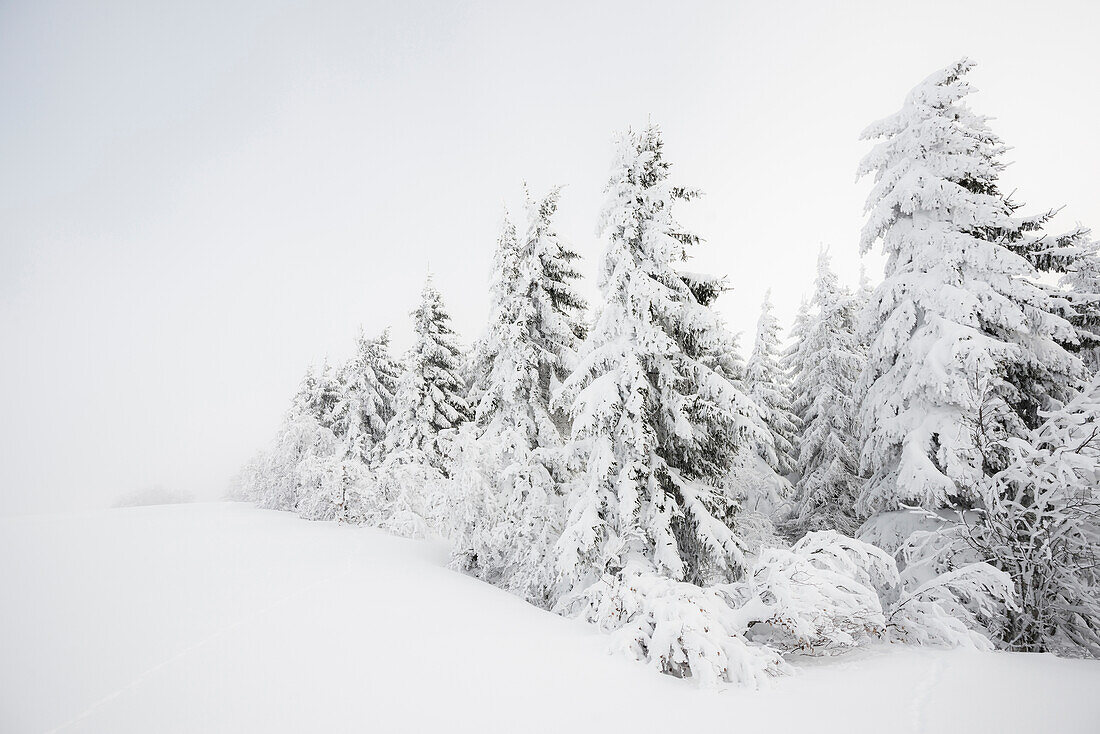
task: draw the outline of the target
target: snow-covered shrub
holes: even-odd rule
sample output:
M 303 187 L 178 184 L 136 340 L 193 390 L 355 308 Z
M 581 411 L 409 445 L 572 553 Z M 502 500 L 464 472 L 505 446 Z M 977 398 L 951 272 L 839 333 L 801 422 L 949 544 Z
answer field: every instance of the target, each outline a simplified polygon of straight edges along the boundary
M 834 654 L 881 638 L 900 643 L 992 648 L 982 630 L 1001 620 L 1013 592 L 1006 576 L 983 562 L 941 571 L 923 555 L 908 574 L 899 574 L 894 558 L 876 547 L 833 531 L 811 532 L 790 548 L 765 548 L 758 554 L 750 576 L 739 582 L 703 587 L 631 568 L 604 577 L 580 591 L 562 596 L 555 609 L 566 616 L 580 616 L 612 634 L 612 647 L 665 673 L 695 679 L 706 686 L 727 682 L 758 686 L 767 677 L 790 672 L 783 654 Z M 932 576 L 919 584 L 914 580 L 931 570 Z
M 752 628 L 752 639 L 760 640 L 779 650 L 818 653 L 846 649 L 883 635 L 886 627 L 882 596 L 898 584 L 898 573 L 893 559 L 878 548 L 832 531 L 820 531 L 807 534 L 790 549 L 772 548 L 761 552 L 744 587 L 748 599 L 740 610 Z
M 928 513 L 925 521 L 935 528 L 914 532 L 896 553 L 904 584 L 890 623 L 897 635 L 921 643 L 975 644 L 987 648 L 988 643 L 972 639 L 972 632 L 990 636 L 1012 649 L 1100 656 L 1100 392 L 1100 378 L 1061 409 L 1046 415 L 1047 421 L 1024 438 L 1012 437 L 989 443 L 1006 467 L 977 485 L 978 506 L 950 521 L 946 512 Z
M 321 445 L 330 443 L 328 430 L 320 425 L 312 413 L 297 401 L 286 418 L 273 445 L 258 458 L 247 478 L 250 483 L 245 488 L 246 494 L 262 508 L 287 511 L 296 510 L 301 488 L 301 464 L 308 456 L 316 456 Z
M 957 513 L 947 510 L 940 510 L 935 513 L 918 508 L 910 508 L 900 510 L 875 514 L 862 524 L 854 537 L 882 549 L 892 555 L 896 554 L 914 533 L 920 531 L 935 531 L 951 524 L 957 517 Z
M 772 514 L 752 509 L 746 509 L 744 505 L 729 519 L 729 524 L 734 533 L 740 540 L 745 552 L 748 557 L 755 557 L 765 548 L 785 547 L 787 543 L 779 533 L 772 520 Z
M 768 517 L 776 517 L 789 511 L 793 490 L 790 482 L 771 467 L 768 463 L 749 447 L 740 447 L 724 481 L 731 494 L 740 495 L 742 512 L 746 511 Z
M 613 648 L 664 673 L 683 678 L 690 677 L 706 687 L 728 682 L 756 687 L 770 677 L 789 673 L 791 669 L 778 652 L 764 645 L 752 643 L 746 639 L 743 615 L 731 605 L 722 587 L 705 588 L 648 573 L 625 573 L 620 577 L 607 576 L 579 593 L 566 596 L 559 602 L 558 611 L 569 616 L 579 615 L 611 634 Z
M 1011 439 L 1005 442 L 1010 460 L 1007 467 L 989 479 L 982 487 L 982 511 L 966 533 L 966 541 L 992 563 L 1007 572 L 1015 586 L 1020 607 L 1010 610 L 1003 639 L 1014 649 L 1100 656 L 1100 376 L 1064 407 L 1047 415 L 1047 420 L 1025 440 Z
M 542 459 L 541 451 L 531 451 L 520 433 L 514 429 L 478 435 L 472 424 L 460 432 L 455 444 L 457 452 L 452 478 L 449 517 L 453 567 L 513 593 L 540 607 L 549 608 L 556 598 L 558 586 L 553 551 L 562 523 L 560 500 L 554 493 L 554 482 Z
M 768 549 L 760 553 L 751 576 L 745 583 L 729 587 L 742 597 L 741 611 L 750 630 L 749 638 L 785 652 L 834 653 L 880 638 L 898 643 L 991 649 L 990 635 L 997 636 L 1013 603 L 1010 578 L 990 565 L 960 554 L 949 533 L 917 532 L 899 551 L 896 559 L 873 545 L 831 531 L 811 532 L 790 549 Z
M 429 464 L 421 454 L 411 451 L 393 453 L 369 469 L 362 470 L 346 486 L 344 506 L 336 518 L 350 523 L 378 528 L 402 537 L 423 538 L 447 535 L 447 497 L 453 491 L 452 484 L 439 470 Z
M 297 510 L 302 518 L 312 520 L 352 520 L 351 509 L 356 497 L 361 495 L 369 478 L 369 470 L 346 445 L 345 446 L 306 457 L 299 465 L 300 488 Z
M 912 644 L 965 647 L 987 650 L 994 648 L 989 636 L 996 636 L 1003 628 L 1007 614 L 1014 608 L 1012 580 L 1008 575 L 985 562 L 968 563 L 929 575 L 926 571 L 937 564 L 938 553 L 933 552 L 919 560 L 913 559 L 901 574 L 901 593 L 893 603 L 888 619 L 891 639 Z M 937 534 L 920 532 L 899 552 L 906 554 L 928 542 L 937 545 Z
M 993 648 L 984 630 L 995 629 L 1012 603 L 1012 586 L 1006 574 L 980 561 L 953 568 L 931 533 L 900 555 L 911 563 L 901 574 L 893 557 L 876 547 L 831 530 L 809 533 L 791 548 L 765 548 L 758 554 L 749 577 L 734 583 L 703 587 L 629 567 L 616 574 L 610 573 L 582 590 L 563 595 L 554 610 L 567 616 L 580 616 L 612 634 L 612 647 L 669 675 L 694 678 L 706 686 L 727 682 L 757 685 L 770 676 L 788 673 L 783 654 L 834 654 L 880 639 L 898 643 Z

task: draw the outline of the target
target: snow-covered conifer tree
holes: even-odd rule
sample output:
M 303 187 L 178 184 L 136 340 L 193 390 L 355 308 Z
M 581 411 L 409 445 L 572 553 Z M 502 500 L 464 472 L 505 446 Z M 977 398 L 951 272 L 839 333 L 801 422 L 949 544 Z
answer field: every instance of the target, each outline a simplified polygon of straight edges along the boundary
M 300 399 L 305 408 L 287 427 L 277 449 L 282 457 L 295 456 L 294 450 L 285 446 L 288 441 L 306 442 L 297 454 L 293 472 L 296 483 L 296 500 L 294 508 L 302 518 L 313 520 L 330 520 L 342 515 L 346 504 L 346 495 L 360 474 L 361 457 L 359 452 L 358 429 L 346 415 L 347 391 L 343 379 L 343 370 L 333 368 L 326 362 L 318 373 L 308 376 Z
M 274 444 L 255 461 L 248 477 L 253 486 L 245 491 L 261 508 L 296 511 L 304 492 L 301 466 L 310 458 L 327 452 L 331 444 L 331 411 L 338 397 L 331 371 L 327 364 L 320 371 L 308 370 L 275 438 Z
M 519 277 L 519 247 L 515 225 L 506 212 L 501 223 L 494 253 L 493 269 L 491 274 L 490 295 L 491 300 L 488 329 L 472 345 L 464 366 L 467 386 L 466 397 L 469 405 L 474 412 L 488 389 L 490 375 L 499 346 L 497 336 L 494 332 L 500 318 L 496 311 L 496 301 L 498 294 L 516 288 Z
M 534 340 L 540 345 L 540 358 L 543 363 L 538 372 L 546 390 L 551 379 L 563 380 L 573 368 L 578 347 L 587 334 L 588 328 L 585 318 L 587 305 L 579 292 L 577 284 L 581 276 L 573 264 L 580 256 L 558 235 L 554 220 L 560 199 L 561 187 L 554 187 L 542 198 L 533 198 L 528 194 L 526 200 L 527 227 L 520 257 L 528 272 L 526 283 L 528 294 L 535 310 Z
M 858 475 L 858 432 L 856 386 L 866 357 L 855 330 L 859 299 L 840 284 L 830 266 L 828 254 L 823 250 L 818 257 L 818 270 L 812 302 L 815 309 L 802 329 L 799 359 L 792 383 L 794 410 L 803 420 L 799 444 L 794 520 L 800 531 L 833 529 L 851 537 L 859 526 L 854 507 L 862 482 Z
M 974 65 L 965 59 L 932 75 L 912 90 L 899 112 L 868 127 L 862 138 L 881 140 L 861 163 L 858 173 L 875 175 L 860 247 L 864 253 L 879 241 L 887 258 L 883 282 L 875 289 L 870 306 L 871 342 L 861 414 L 863 431 L 862 467 L 871 476 L 858 505 L 863 515 L 909 503 L 931 508 L 974 501 L 981 477 L 1004 467 L 985 465 L 970 418 L 983 410 L 983 398 L 1010 409 L 985 411 L 998 417 L 992 435 L 1021 435 L 1038 423 L 1038 411 L 1070 397 L 1082 374 L 1081 362 L 1061 346 L 1076 340 L 1074 327 L 1059 315 L 1067 304 L 1055 302 L 1050 290 L 1035 284 L 1035 267 L 1010 244 L 1034 235 L 1037 219 L 1016 216 L 1016 207 L 997 187 L 1005 145 L 963 101 L 972 90 L 963 77 Z
M 546 196 L 533 199 L 525 189 L 527 229 L 520 242 L 514 224 L 505 216 L 497 242 L 493 290 L 499 293 L 505 286 L 501 270 L 504 253 L 515 260 L 510 278 L 517 293 L 524 293 L 534 309 L 532 325 L 533 337 L 539 346 L 539 389 L 548 396 L 551 388 L 571 371 L 577 348 L 587 332 L 584 316 L 587 306 L 575 285 L 581 276 L 572 263 L 579 257 L 558 235 L 554 222 L 560 196 L 560 187 L 554 187 Z M 472 407 L 478 405 L 485 393 L 498 346 L 490 332 L 475 342 L 468 365 L 470 389 L 468 397 Z M 490 328 L 497 315 L 490 314 Z
M 857 311 L 857 326 L 856 331 L 865 352 L 869 352 L 874 320 L 871 310 L 871 306 L 874 289 L 866 273 L 865 267 L 861 264 L 858 287 L 856 291 Z
M 696 194 L 671 184 L 659 129 L 652 126 L 620 136 L 600 225 L 608 243 L 600 266 L 599 288 L 604 299 L 576 367 L 556 398 L 570 409 L 573 421 L 569 450 L 581 469 L 569 496 L 566 526 L 556 548 L 562 581 L 580 594 L 606 574 L 626 576 L 653 573 L 701 584 L 738 577 L 745 569 L 742 542 L 729 527 L 737 503 L 720 485 L 748 431 L 758 432 L 759 413 L 752 401 L 700 357 L 716 354 L 715 345 L 730 343 L 717 314 L 702 304 L 675 265 L 686 259 L 688 247 L 698 239 L 684 232 L 673 218 L 673 205 Z
M 1073 320 L 1078 329 L 1080 355 L 1087 368 L 1094 374 L 1100 373 L 1100 240 L 1092 240 L 1088 230 L 1084 230 L 1076 246 L 1075 255 L 1063 270 L 1061 285 L 1068 290 L 1067 296 L 1073 305 L 1075 313 Z
M 394 414 L 394 400 L 400 369 L 389 353 L 389 333 L 386 329 L 377 337 L 368 340 L 361 332 L 358 337 L 355 354 L 339 372 L 340 395 L 334 409 L 334 434 L 347 443 L 352 456 L 365 465 L 369 465 L 376 448 L 383 442 L 387 424 Z
M 788 384 L 793 384 L 794 376 L 801 371 L 806 355 L 803 345 L 804 339 L 810 324 L 810 308 L 809 301 L 803 296 L 788 334 L 788 345 L 784 351 L 781 363 L 786 374 Z M 796 423 L 800 426 L 802 417 L 795 408 Z M 795 442 L 797 449 L 797 435 Z
M 528 202 L 528 228 L 522 243 L 516 239 L 511 223 L 504 221 L 495 259 L 489 329 L 483 341 L 484 354 L 492 354 L 476 414 L 481 436 L 464 446 L 464 459 L 481 468 L 465 468 L 458 496 L 467 507 L 459 508 L 455 564 L 467 571 L 517 593 L 536 604 L 549 607 L 556 595 L 552 549 L 561 525 L 561 506 L 554 481 L 562 439 L 557 418 L 548 405 L 552 383 L 565 374 L 584 331 L 580 316 L 584 304 L 571 283 L 577 276 L 570 263 L 576 256 L 557 239 L 552 222 L 559 191 L 555 189 L 544 199 Z
M 781 353 L 779 336 L 780 328 L 771 303 L 769 290 L 765 295 L 761 308 L 753 350 L 746 365 L 744 382 L 748 395 L 754 400 L 771 435 L 774 452 L 761 451 L 761 457 L 767 459 L 772 454 L 772 468 L 781 474 L 790 474 L 794 465 L 794 437 L 797 431 L 796 419 L 791 410 L 791 397 L 787 376 L 780 363 Z
M 444 307 L 441 296 L 429 277 L 422 292 L 420 306 L 413 312 L 415 341 L 405 358 L 405 370 L 400 379 L 394 402 L 394 415 L 387 426 L 384 444 L 385 454 L 401 454 L 406 462 L 425 463 L 447 474 L 447 433 L 473 417 L 463 394 L 464 388 L 461 376 L 462 356 L 454 333 L 449 325 L 450 317 Z

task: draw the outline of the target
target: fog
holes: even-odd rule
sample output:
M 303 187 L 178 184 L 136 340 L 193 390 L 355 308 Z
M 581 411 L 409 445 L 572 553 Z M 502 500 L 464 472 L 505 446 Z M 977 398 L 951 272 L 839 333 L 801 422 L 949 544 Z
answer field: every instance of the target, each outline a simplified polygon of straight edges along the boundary
M 359 325 L 372 334 L 391 324 L 398 349 L 410 344 L 409 317 L 426 273 L 433 272 L 465 343 L 479 334 L 487 311 L 486 283 L 496 231 L 506 205 L 518 213 L 524 180 L 536 193 L 564 183 L 559 228 L 583 255 L 590 296 L 601 245 L 594 231 L 615 130 L 660 123 L 677 181 L 706 191 L 681 217 L 707 239 L 690 269 L 727 273 L 734 290 L 718 303 L 748 352 L 762 294 L 769 286 L 785 324 L 809 288 L 818 247 L 829 245 L 841 277 L 854 284 L 860 266 L 857 243 L 868 182 L 855 182 L 863 126 L 896 110 L 910 86 L 963 55 L 976 59 L 973 104 L 1013 148 L 1006 184 L 1033 209 L 1065 205 L 1054 229 L 1082 223 L 1100 227 L 1097 46 L 1100 6 L 1092 3 L 954 2 L 892 3 L 576 3 L 20 2 L 8 0 L 0 12 L 0 514 L 109 506 L 117 497 L 150 487 L 218 497 L 239 465 L 270 438 L 307 364 L 348 354 Z

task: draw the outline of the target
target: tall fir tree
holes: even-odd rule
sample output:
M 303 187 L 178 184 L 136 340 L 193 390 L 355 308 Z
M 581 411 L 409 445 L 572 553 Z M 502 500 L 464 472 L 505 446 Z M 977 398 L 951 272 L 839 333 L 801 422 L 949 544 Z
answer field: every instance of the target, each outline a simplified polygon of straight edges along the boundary
M 569 498 L 566 526 L 557 546 L 559 569 L 564 584 L 581 594 L 606 574 L 621 576 L 653 573 L 701 584 L 735 578 L 744 571 L 743 541 L 729 528 L 737 503 L 721 484 L 747 431 L 758 431 L 755 404 L 705 360 L 730 339 L 716 314 L 702 304 L 676 266 L 698 238 L 683 231 L 673 218 L 673 204 L 695 197 L 696 192 L 671 185 L 659 128 L 651 126 L 619 137 L 600 227 L 608 242 L 600 267 L 599 286 L 603 301 L 576 368 L 556 398 L 569 407 L 573 420 L 569 449 L 580 469 Z
M 519 247 L 516 228 L 506 211 L 501 223 L 494 252 L 493 269 L 490 275 L 490 309 L 488 326 L 485 333 L 476 339 L 472 345 L 464 366 L 467 387 L 466 396 L 469 405 L 474 412 L 488 390 L 493 365 L 499 346 L 492 333 L 499 317 L 496 312 L 498 293 L 515 288 L 519 277 Z
M 368 340 L 360 331 L 353 356 L 338 370 L 329 370 L 323 395 L 326 407 L 315 449 L 300 462 L 299 469 L 302 486 L 298 503 L 298 513 L 309 520 L 357 520 L 355 508 L 358 504 L 372 459 L 384 439 L 386 424 L 393 415 L 394 393 L 399 370 L 389 354 L 389 332 Z
M 532 334 L 540 349 L 540 377 L 545 391 L 551 379 L 562 380 L 573 370 L 577 357 L 577 351 L 587 334 L 586 311 L 587 305 L 577 286 L 581 276 L 574 263 L 580 256 L 557 233 L 555 220 L 562 188 L 554 186 L 543 198 L 532 198 L 525 188 L 527 225 L 521 259 L 528 273 L 523 280 L 534 309 Z
M 1100 240 L 1091 239 L 1091 231 L 1082 228 L 1082 234 L 1077 240 L 1074 254 L 1064 266 L 1060 284 L 1068 291 L 1067 295 L 1074 308 L 1073 322 L 1078 328 L 1079 354 L 1086 367 L 1094 374 L 1100 374 Z
M 794 468 L 794 438 L 798 430 L 797 419 L 791 409 L 791 393 L 787 376 L 781 365 L 780 332 L 779 321 L 774 315 L 770 289 L 765 295 L 757 325 L 755 343 L 745 368 L 745 386 L 748 394 L 755 402 L 760 411 L 771 438 L 773 450 L 769 452 L 767 447 L 757 447 L 762 458 L 771 459 L 770 464 L 774 470 L 781 474 L 790 474 Z
M 840 284 L 831 268 L 828 254 L 823 250 L 819 255 L 812 305 L 815 310 L 807 318 L 800 341 L 800 358 L 793 378 L 792 391 L 795 410 L 803 421 L 799 447 L 794 515 L 795 523 L 800 532 L 832 529 L 853 536 L 859 525 L 854 507 L 863 481 L 858 476 L 858 431 L 856 387 L 866 357 L 856 331 L 858 298 Z
M 399 382 L 394 402 L 394 415 L 387 426 L 384 447 L 384 454 L 400 454 L 409 461 L 425 463 L 446 475 L 448 471 L 448 434 L 472 417 L 472 412 L 464 397 L 464 386 L 461 376 L 462 354 L 440 295 L 429 276 L 422 291 L 420 306 L 413 312 L 415 341 L 405 358 L 405 370 Z
M 557 590 L 552 553 L 561 524 L 561 503 L 555 487 L 555 473 L 562 473 L 556 459 L 563 440 L 549 402 L 551 383 L 566 372 L 584 329 L 580 317 L 584 304 L 571 283 L 578 276 L 569 264 L 576 256 L 557 239 L 552 222 L 558 195 L 557 188 L 541 201 L 528 201 L 528 229 L 522 243 L 517 241 L 513 225 L 505 219 L 496 252 L 489 328 L 483 342 L 484 354 L 492 354 L 476 414 L 480 436 L 464 443 L 454 565 L 547 608 L 553 603 Z
M 476 355 L 471 361 L 473 406 L 479 406 L 489 392 L 494 362 L 501 347 L 501 337 L 493 329 L 512 318 L 504 309 L 503 300 L 521 298 L 526 299 L 524 321 L 536 354 L 538 379 L 532 386 L 540 406 L 548 406 L 552 389 L 569 374 L 576 360 L 576 351 L 588 331 L 584 318 L 587 306 L 576 285 L 580 276 L 572 263 L 579 257 L 557 234 L 554 220 L 560 196 L 560 187 L 554 187 L 545 197 L 533 199 L 525 189 L 527 228 L 522 241 L 518 239 L 515 226 L 505 217 L 497 244 L 489 331 L 477 344 Z M 497 414 L 490 395 L 490 403 L 480 410 L 479 424 L 486 425 L 486 415 Z M 559 424 L 562 416 L 556 415 Z
M 997 185 L 1006 146 L 962 100 L 973 90 L 963 79 L 974 64 L 965 59 L 928 77 L 910 92 L 901 111 L 865 129 L 863 138 L 881 140 L 860 164 L 859 175 L 874 175 L 861 242 L 863 253 L 879 242 L 887 258 L 883 282 L 875 289 L 870 306 L 871 347 L 864 379 L 862 468 L 871 475 L 858 504 L 863 515 L 912 503 L 929 509 L 974 502 L 977 483 L 986 475 L 1002 468 L 1003 459 L 980 450 L 978 443 L 1022 434 L 1039 423 L 1039 411 L 1069 398 L 1082 376 L 1080 361 L 1061 346 L 1076 341 L 1075 328 L 1059 315 L 1067 307 L 1036 282 L 1036 269 L 1024 255 L 1044 217 L 1022 217 Z M 976 430 L 972 416 L 990 416 L 992 420 Z
M 383 444 L 387 425 L 394 415 L 394 399 L 401 370 L 389 352 L 390 338 L 388 328 L 375 338 L 368 338 L 360 331 L 357 340 L 355 353 L 339 372 L 340 396 L 334 408 L 334 433 L 347 441 L 350 456 L 366 465 L 370 464 L 377 448 Z
M 805 346 L 805 338 L 810 325 L 810 308 L 809 301 L 803 296 L 788 334 L 788 344 L 783 353 L 781 362 L 786 378 L 792 389 L 792 411 L 797 426 L 801 429 L 805 416 L 799 412 L 799 406 L 795 403 L 793 395 L 793 388 L 795 377 L 801 371 L 809 352 Z M 793 456 L 797 457 L 799 450 L 799 437 L 796 433 L 793 441 L 794 447 Z
M 245 495 L 263 508 L 298 512 L 304 498 L 308 498 L 312 491 L 311 477 L 303 470 L 318 457 L 327 455 L 333 450 L 332 415 L 339 393 L 334 373 L 326 362 L 320 370 L 308 369 L 278 431 L 273 445 L 253 461 L 247 476 L 248 484 L 244 489 Z

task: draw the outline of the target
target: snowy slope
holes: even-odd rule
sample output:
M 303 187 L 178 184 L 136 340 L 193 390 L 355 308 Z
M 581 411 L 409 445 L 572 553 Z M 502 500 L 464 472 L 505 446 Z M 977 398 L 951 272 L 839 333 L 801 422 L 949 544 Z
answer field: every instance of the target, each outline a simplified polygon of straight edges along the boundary
M 830 660 L 798 661 L 798 674 L 761 691 L 705 691 L 606 653 L 606 639 L 582 623 L 558 618 L 473 579 L 446 570 L 444 548 L 363 529 L 316 523 L 233 503 L 119 509 L 90 514 L 0 519 L 0 732 L 140 732 L 469 731 L 492 732 L 634 731 L 903 732 L 1046 732 L 1094 734 L 1100 729 L 1100 663 L 1035 656 L 880 647 Z

